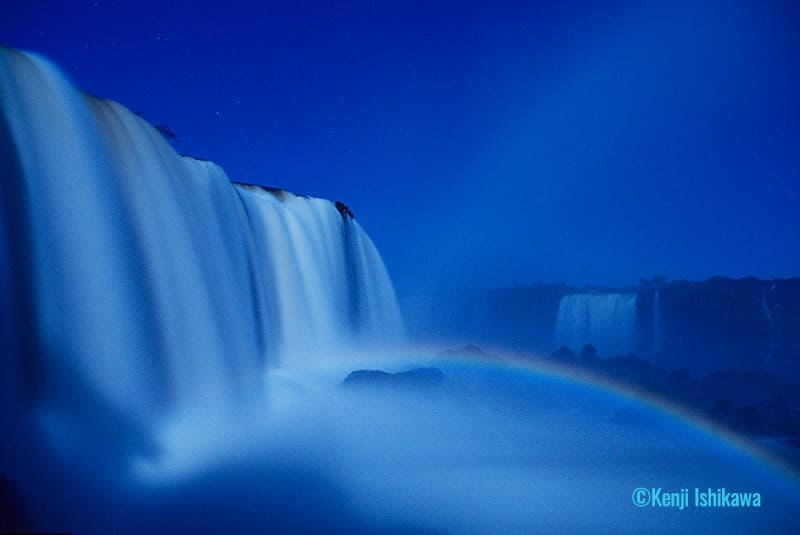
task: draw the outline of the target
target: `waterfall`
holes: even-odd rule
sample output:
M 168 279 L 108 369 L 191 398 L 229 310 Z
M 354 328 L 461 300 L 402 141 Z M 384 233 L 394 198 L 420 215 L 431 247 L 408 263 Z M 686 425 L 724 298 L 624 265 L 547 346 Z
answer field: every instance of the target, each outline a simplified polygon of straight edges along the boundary
M 55 409 L 92 401 L 141 420 L 194 408 L 236 407 L 262 398 L 265 372 L 271 366 L 291 366 L 355 343 L 388 341 L 402 337 L 402 324 L 391 281 L 375 246 L 355 219 L 341 215 L 330 201 L 231 183 L 222 169 L 213 163 L 177 155 L 154 127 L 119 104 L 78 92 L 55 67 L 36 55 L 0 49 L 0 146 L 3 174 L 0 210 L 0 288 L 4 312 L 0 326 L 3 348 L 18 348 L 3 356 L 4 382 L 14 382 L 22 397 Z
M 659 292 L 655 291 L 653 299 L 653 350 L 654 354 L 660 354 L 662 351 L 662 336 L 661 313 Z
M 767 325 L 768 341 L 764 364 L 765 370 L 773 370 L 775 367 L 777 355 L 779 351 L 779 342 L 780 334 L 773 310 L 774 306 L 774 302 L 775 282 L 772 282 L 768 290 L 764 290 L 761 295 L 760 303 L 764 318 Z
M 566 346 L 577 352 L 586 344 L 593 344 L 601 355 L 627 354 L 633 351 L 635 339 L 635 327 L 637 294 L 578 293 L 565 295 L 560 301 L 557 314 L 555 340 L 557 346 Z

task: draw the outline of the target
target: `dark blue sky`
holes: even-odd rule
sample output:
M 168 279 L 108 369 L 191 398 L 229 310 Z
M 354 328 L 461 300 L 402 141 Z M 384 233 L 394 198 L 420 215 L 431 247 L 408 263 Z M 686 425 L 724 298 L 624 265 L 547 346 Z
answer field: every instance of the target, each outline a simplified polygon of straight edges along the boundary
M 376 242 L 403 294 L 415 287 L 527 283 L 535 280 L 606 284 L 635 283 L 641 276 L 704 279 L 712 275 L 800 276 L 800 8 L 794 2 L 542 2 L 474 4 L 282 2 L 255 8 L 243 2 L 49 2 L 5 0 L 0 3 L 0 43 L 49 55 L 83 90 L 119 101 L 156 123 L 167 123 L 180 137 L 179 151 L 218 161 L 234 180 L 266 184 L 347 202 Z

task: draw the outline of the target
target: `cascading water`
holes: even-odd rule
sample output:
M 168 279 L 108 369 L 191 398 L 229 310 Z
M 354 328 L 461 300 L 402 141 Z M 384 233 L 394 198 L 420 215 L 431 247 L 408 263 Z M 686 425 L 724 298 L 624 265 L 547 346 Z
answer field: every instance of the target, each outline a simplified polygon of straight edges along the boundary
M 79 93 L 46 59 L 0 48 L 0 101 L 3 110 L 0 140 L 3 157 L 0 257 L 3 314 L 4 382 L 20 383 L 17 399 L 58 413 L 91 400 L 142 422 L 192 410 L 246 412 L 243 407 L 260 404 L 264 389 L 264 371 L 268 366 L 296 364 L 354 342 L 387 341 L 402 336 L 402 324 L 391 282 L 376 248 L 355 220 L 341 215 L 329 201 L 233 184 L 216 164 L 177 155 L 154 128 L 121 105 Z
M 655 291 L 653 299 L 653 350 L 654 354 L 660 354 L 662 351 L 662 338 L 661 309 L 659 292 Z
M 560 301 L 557 315 L 555 339 L 557 346 L 566 346 L 578 352 L 586 344 L 593 344 L 601 355 L 627 354 L 634 349 L 637 294 L 580 293 L 565 295 Z
M 256 186 L 237 185 L 237 191 L 244 207 L 247 220 L 253 232 L 262 238 L 253 240 L 252 252 L 261 291 L 256 293 L 262 297 L 263 327 L 260 331 L 271 336 L 272 353 L 286 360 L 302 361 L 306 357 L 334 350 L 359 340 L 379 341 L 397 339 L 402 330 L 396 299 L 386 270 L 375 247 L 354 219 L 340 216 L 329 201 L 297 196 L 287 192 L 275 193 Z
M 779 342 L 780 334 L 776 320 L 774 311 L 775 289 L 776 286 L 774 282 L 769 287 L 762 292 L 761 299 L 761 307 L 767 327 L 768 339 L 768 345 L 764 362 L 765 369 L 770 371 L 774 369 L 776 362 L 776 358 L 779 348 Z

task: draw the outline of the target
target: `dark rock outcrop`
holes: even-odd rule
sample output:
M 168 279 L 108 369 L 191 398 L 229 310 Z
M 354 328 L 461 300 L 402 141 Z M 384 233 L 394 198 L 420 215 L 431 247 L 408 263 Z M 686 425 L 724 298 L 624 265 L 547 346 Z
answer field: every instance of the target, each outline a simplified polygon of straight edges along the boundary
M 551 358 L 558 361 L 568 363 L 574 363 L 576 360 L 576 356 L 572 350 L 565 346 L 562 346 L 559 348 L 550 355 Z
M 444 374 L 440 369 L 433 367 L 421 367 L 401 372 L 391 373 L 379 370 L 357 370 L 350 373 L 343 381 L 343 385 L 349 387 L 363 387 L 367 386 L 376 387 L 406 387 L 427 388 L 436 387 L 442 384 L 444 380 Z
M 339 201 L 335 201 L 335 207 L 342 217 L 345 221 L 347 218 L 353 219 L 354 215 L 347 205 Z
M 595 346 L 591 344 L 586 344 L 581 351 L 579 358 L 582 363 L 589 365 L 595 365 L 599 360 L 599 356 L 597 350 Z

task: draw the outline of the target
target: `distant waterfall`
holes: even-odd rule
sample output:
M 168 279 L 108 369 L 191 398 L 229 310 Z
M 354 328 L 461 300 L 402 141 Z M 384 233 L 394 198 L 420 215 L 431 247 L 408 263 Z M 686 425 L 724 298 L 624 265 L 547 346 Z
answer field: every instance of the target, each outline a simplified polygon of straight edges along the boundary
M 663 351 L 662 340 L 661 309 L 659 292 L 655 291 L 653 299 L 653 350 L 654 354 L 659 354 Z
M 779 348 L 779 342 L 780 334 L 773 309 L 774 309 L 774 299 L 775 283 L 773 282 L 768 290 L 763 290 L 760 302 L 765 321 L 767 325 L 768 339 L 768 346 L 766 352 L 764 363 L 765 369 L 770 370 L 774 369 Z
M 0 212 L 0 290 L 4 309 L 0 327 L 3 348 L 21 348 L 3 356 L 4 381 L 25 382 L 26 397 L 57 408 L 83 403 L 85 398 L 145 420 L 151 416 L 202 407 L 204 411 L 261 397 L 265 369 L 271 366 L 298 363 L 351 343 L 390 340 L 401 337 L 403 328 L 392 284 L 376 248 L 355 220 L 341 215 L 330 201 L 232 184 L 221 168 L 210 162 L 178 156 L 153 127 L 117 103 L 81 94 L 48 62 L 36 56 L 0 49 L 0 151 L 2 172 Z
M 607 356 L 632 352 L 634 348 L 637 294 L 580 293 L 566 295 L 560 300 L 557 316 L 555 337 L 557 346 L 565 345 L 577 352 L 586 344 L 593 344 L 601 355 Z

